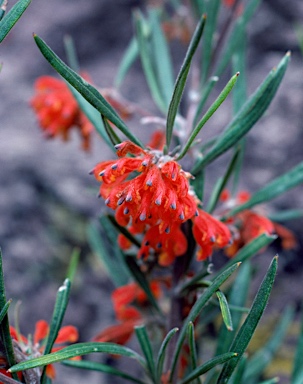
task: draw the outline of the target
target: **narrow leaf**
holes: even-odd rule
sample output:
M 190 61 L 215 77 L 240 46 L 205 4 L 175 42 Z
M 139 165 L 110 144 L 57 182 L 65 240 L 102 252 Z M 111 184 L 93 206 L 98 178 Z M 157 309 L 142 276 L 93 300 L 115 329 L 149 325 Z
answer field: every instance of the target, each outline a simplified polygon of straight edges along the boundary
M 12 301 L 12 299 L 10 299 L 4 306 L 1 310 L 0 315 L 0 324 L 1 324 L 8 311 L 10 305 Z
M 136 378 L 107 364 L 104 364 L 96 362 L 85 360 L 67 360 L 62 363 L 62 364 L 66 366 L 69 366 L 73 368 L 77 368 L 96 371 L 102 372 L 123 378 L 129 381 L 139 384 L 144 384 L 146 383 Z
M 68 61 L 68 65 L 76 72 L 79 73 L 80 69 L 80 67 L 77 55 L 75 46 L 74 41 L 70 35 L 66 35 L 64 38 L 64 44 L 67 57 Z
M 91 223 L 87 228 L 87 236 L 89 244 L 92 249 L 101 262 L 107 273 L 115 285 L 119 286 L 127 284 L 130 276 L 121 258 L 123 257 L 120 250 L 116 246 L 116 239 L 113 244 L 107 236 L 109 232 L 101 232 L 100 227 L 95 223 Z
M 212 213 L 216 206 L 222 193 L 228 182 L 237 164 L 240 152 L 239 150 L 236 150 L 228 167 L 224 176 L 224 177 L 219 178 L 215 186 L 206 209 L 207 212 Z
M 237 357 L 237 354 L 232 352 L 228 352 L 224 354 L 216 357 L 210 360 L 204 364 L 200 366 L 194 370 L 179 383 L 182 384 L 187 384 L 198 377 L 207 372 L 211 369 L 217 365 L 225 363 L 229 361 L 233 361 L 233 359 Z
M 211 77 L 210 77 L 207 82 L 204 86 L 202 91 L 200 100 L 198 104 L 194 119 L 193 120 L 193 128 L 197 125 L 200 116 L 207 100 L 216 83 L 218 82 L 219 78 L 215 76 Z
M 119 138 L 119 137 L 115 132 L 107 119 L 102 115 L 101 116 L 103 125 L 107 135 L 112 145 L 110 146 L 114 152 L 115 150 L 115 146 L 116 145 L 122 142 L 123 140 Z
M 141 61 L 143 69 L 146 79 L 148 85 L 153 99 L 155 103 L 161 111 L 161 112 L 165 113 L 166 109 L 165 101 L 163 99 L 152 63 L 153 63 L 152 57 L 152 53 L 149 51 L 150 45 L 149 37 L 150 33 L 147 33 L 147 29 L 150 29 L 140 12 L 135 12 L 135 19 L 136 33 Z
M 159 10 L 156 8 L 151 8 L 149 12 L 149 16 L 151 28 L 151 37 L 152 41 L 155 65 L 155 69 L 161 93 L 166 106 L 168 107 L 173 91 L 174 86 L 173 69 L 171 58 L 167 41 L 163 33 L 161 26 L 159 15 Z
M 28 360 L 22 362 L 17 364 L 10 368 L 9 372 L 16 372 L 32 368 L 39 367 L 58 362 L 72 358 L 78 356 L 86 355 L 92 353 L 104 353 L 116 355 L 124 356 L 135 359 L 138 362 L 144 367 L 146 367 L 144 359 L 140 355 L 134 351 L 126 347 L 117 344 L 111 343 L 87 342 L 89 343 L 81 343 L 75 344 L 65 347 L 58 351 L 53 353 L 36 358 Z
M 222 293 L 219 289 L 216 293 L 217 296 L 219 301 L 222 317 L 225 325 L 228 331 L 233 331 L 233 328 L 232 319 L 228 303 L 226 297 L 223 292 Z
M 120 87 L 121 84 L 130 68 L 139 55 L 138 43 L 136 38 L 134 37 L 133 37 L 130 42 L 128 46 L 120 63 L 117 74 L 115 79 L 114 84 L 116 88 Z
M 271 200 L 280 195 L 284 193 L 290 189 L 295 187 L 302 183 L 303 183 L 303 162 L 299 163 L 299 164 L 283 175 L 275 179 L 262 188 L 257 192 L 245 203 L 236 207 L 229 212 L 226 217 L 232 216 L 246 209 L 250 209 L 252 207 L 258 204 Z
M 79 248 L 75 248 L 72 253 L 70 262 L 68 268 L 67 275 L 66 273 L 66 278 L 72 283 L 74 279 L 79 263 L 80 258 L 80 254 L 81 252 Z
M 69 280 L 70 279 L 66 279 L 63 284 L 58 290 L 54 309 L 49 332 L 46 343 L 44 351 L 44 356 L 50 353 L 60 330 L 65 313 L 68 304 L 71 284 Z M 41 383 L 45 383 L 44 382 L 46 376 L 45 371 L 46 368 L 44 366 L 41 377 Z
M 172 379 L 178 360 L 186 334 L 187 330 L 187 324 L 190 322 L 194 322 L 207 302 L 218 289 L 228 278 L 238 267 L 241 263 L 238 263 L 224 270 L 220 275 L 215 278 L 210 286 L 206 289 L 195 303 L 186 319 L 184 321 L 182 329 L 179 335 L 172 362 L 171 373 L 170 378 Z
M 215 144 L 202 160 L 198 160 L 191 172 L 192 174 L 196 174 L 198 172 L 209 163 L 228 150 L 244 137 L 262 115 L 268 107 L 276 92 L 281 82 L 287 67 L 289 61 L 290 55 L 288 52 L 280 62 L 277 68 L 274 68 L 255 92 L 250 97 L 217 140 Z
M 4 312 L 4 316 L 0 324 L 0 337 L 3 351 L 9 367 L 15 364 L 15 359 L 13 347 L 10 332 L 10 328 L 8 316 L 6 311 L 6 315 Z M 6 295 L 5 290 L 3 270 L 3 265 L 2 252 L 0 248 L 0 303 L 1 313 L 6 310 L 7 305 Z M 12 378 L 17 379 L 16 374 Z
M 205 124 L 209 119 L 216 111 L 224 101 L 233 88 L 235 84 L 240 73 L 238 72 L 231 78 L 218 97 L 215 101 L 210 107 L 204 115 L 191 134 L 179 156 L 178 155 L 178 160 L 185 156 L 185 155 L 189 149 L 192 144 L 194 140 Z
M 141 243 L 136 239 L 134 235 L 129 232 L 126 228 L 118 224 L 118 223 L 113 215 L 107 215 L 108 218 L 117 230 L 122 234 L 129 240 L 130 240 L 132 244 L 139 248 L 141 247 Z
M 272 262 L 264 279 L 258 291 L 253 303 L 250 311 L 244 323 L 240 329 L 230 348 L 231 351 L 234 351 L 239 355 L 225 364 L 219 377 L 217 384 L 227 383 L 237 365 L 246 349 L 252 337 L 267 304 L 271 290 L 273 286 L 277 269 L 277 257 L 275 257 Z
M 172 99 L 171 99 L 168 111 L 166 129 L 166 142 L 167 148 L 169 148 L 172 136 L 173 129 L 175 120 L 179 107 L 181 99 L 185 86 L 191 63 L 195 52 L 201 39 L 206 19 L 205 15 L 203 15 L 198 24 L 192 38 L 185 57 L 184 61 L 182 65 L 175 84 Z
M 291 210 L 286 210 L 269 214 L 268 217 L 270 220 L 278 222 L 285 222 L 283 221 L 298 219 L 303 217 L 303 210 L 299 209 L 295 209 Z
M 156 365 L 156 369 L 158 382 L 160 382 L 161 377 L 163 372 L 163 367 L 167 349 L 169 343 L 171 339 L 175 334 L 175 333 L 179 331 L 179 328 L 175 327 L 176 328 L 171 329 L 166 336 L 163 341 L 160 348 L 157 358 Z
M 156 371 L 155 364 L 153 356 L 152 349 L 148 334 L 147 335 L 146 327 L 143 325 L 139 326 L 135 326 L 135 332 L 142 351 L 147 363 L 147 367 L 151 378 L 156 384 Z
M 293 361 L 293 365 L 291 377 L 291 384 L 298 384 L 302 383 L 303 379 L 303 312 L 301 315 L 301 326 L 300 333 L 296 349 L 295 356 Z
M 236 262 L 243 262 L 248 259 L 257 254 L 260 250 L 268 245 L 278 237 L 276 236 L 269 236 L 266 234 L 262 234 L 248 243 L 242 248 L 238 251 L 234 257 L 225 264 L 224 269 L 232 265 Z
M 294 311 L 292 307 L 287 307 L 282 316 L 278 324 L 275 328 L 268 342 L 261 348 L 249 359 L 249 363 L 245 371 L 244 378 L 245 383 L 250 381 L 250 380 L 260 376 L 271 362 L 275 355 L 283 340 L 290 325 L 294 315 Z
M 80 93 L 88 102 L 110 121 L 133 142 L 139 146 L 143 147 L 142 143 L 133 135 L 114 109 L 112 107 L 95 88 L 65 64 L 51 49 L 41 38 L 36 35 L 34 35 L 35 42 L 43 55 L 46 59 L 60 75 Z
M 194 328 L 194 324 L 191 322 L 189 322 L 188 325 L 188 337 L 189 353 L 191 364 L 191 370 L 194 371 L 197 367 L 198 363 L 197 362 L 197 355 L 195 339 Z M 198 378 L 195 380 L 196 384 L 201 384 L 201 382 L 199 378 Z
M 31 0 L 19 0 L 3 18 L 1 19 L 0 24 L 0 43 L 1 43 L 25 11 L 31 2 Z

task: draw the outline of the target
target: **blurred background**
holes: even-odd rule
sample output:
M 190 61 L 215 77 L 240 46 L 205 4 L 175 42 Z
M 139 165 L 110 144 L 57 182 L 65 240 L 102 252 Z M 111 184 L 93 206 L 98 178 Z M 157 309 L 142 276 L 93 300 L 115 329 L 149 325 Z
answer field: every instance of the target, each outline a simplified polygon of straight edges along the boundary
M 43 74 L 55 75 L 54 71 L 41 55 L 31 35 L 35 32 L 46 41 L 59 56 L 65 60 L 63 37 L 68 34 L 74 39 L 82 69 L 89 73 L 94 84 L 102 88 L 112 86 L 119 62 L 133 33 L 132 8 L 145 6 L 142 1 L 112 0 L 33 0 L 28 9 L 0 47 L 0 60 L 3 65 L 0 76 L 1 101 L 0 106 L 0 240 L 4 261 L 4 268 L 8 298 L 22 302 L 20 309 L 20 323 L 22 334 L 33 332 L 35 322 L 40 319 L 50 320 L 57 289 L 64 279 L 72 251 L 76 247 L 81 248 L 81 263 L 73 289 L 65 323 L 79 326 L 81 341 L 87 341 L 113 320 L 108 292 L 113 289 L 100 264 L 86 243 L 86 224 L 99 216 L 102 204 L 97 198 L 98 186 L 93 177 L 88 174 L 95 164 L 110 155 L 96 134 L 90 153 L 83 153 L 77 133 L 67 142 L 45 139 L 29 106 L 35 79 Z M 295 28 L 303 24 L 303 3 L 299 0 L 264 0 L 250 24 L 248 34 L 248 66 L 247 75 L 249 94 L 254 90 L 288 50 L 292 50 L 292 58 L 281 87 L 269 110 L 248 136 L 247 152 L 241 186 L 253 192 L 259 189 L 264 183 L 285 172 L 303 159 L 303 63 Z M 273 316 L 281 311 L 287 301 L 293 300 L 296 308 L 300 307 L 303 296 L 302 281 L 303 263 L 302 248 L 280 253 L 280 270 L 270 306 Z M 128 75 L 121 89 L 123 96 L 146 107 L 152 111 L 156 111 L 148 94 L 147 87 L 138 62 Z M 302 187 L 298 187 L 272 203 L 269 209 L 303 208 Z M 221 108 L 216 118 L 208 123 L 206 130 L 223 129 L 231 116 L 231 106 L 228 100 Z M 302 244 L 302 220 L 295 220 L 287 223 Z M 213 184 L 222 165 L 219 161 L 210 167 L 209 182 Z M 173 45 L 176 62 L 179 63 L 186 48 L 178 42 Z M 60 383 L 72 382 L 70 374 L 75 375 L 74 371 L 66 367 L 69 376 L 66 380 L 60 376 Z M 102 382 L 99 374 L 90 374 L 90 383 Z M 267 268 L 268 259 L 258 256 L 258 264 Z M 142 130 L 138 133 L 147 141 L 149 133 Z M 273 247 L 269 252 L 269 259 L 275 254 Z M 11 0 L 9 8 L 16 2 Z

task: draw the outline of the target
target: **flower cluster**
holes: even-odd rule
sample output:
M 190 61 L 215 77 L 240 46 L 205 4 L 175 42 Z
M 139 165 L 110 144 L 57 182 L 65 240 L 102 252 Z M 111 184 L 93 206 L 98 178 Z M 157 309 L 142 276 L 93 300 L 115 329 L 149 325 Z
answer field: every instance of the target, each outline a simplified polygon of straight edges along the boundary
M 31 105 L 35 112 L 36 112 L 39 124 L 48 137 L 60 136 L 65 140 L 69 139 L 69 134 L 72 127 L 76 127 L 79 129 L 82 140 L 82 145 L 85 150 L 90 149 L 90 136 L 93 129 L 92 125 L 84 114 L 80 109 L 70 90 L 65 82 L 50 76 L 42 76 L 36 80 L 35 85 L 36 94 L 31 101 Z

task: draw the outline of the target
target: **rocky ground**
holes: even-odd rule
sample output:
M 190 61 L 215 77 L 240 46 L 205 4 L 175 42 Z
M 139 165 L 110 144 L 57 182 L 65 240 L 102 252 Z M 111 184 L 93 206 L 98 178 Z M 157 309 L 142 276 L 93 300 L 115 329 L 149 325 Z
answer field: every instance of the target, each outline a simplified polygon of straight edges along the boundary
M 28 102 L 33 94 L 33 81 L 42 74 L 55 74 L 36 47 L 32 37 L 33 31 L 45 39 L 60 56 L 64 57 L 62 38 L 68 33 L 74 38 L 82 67 L 91 74 L 93 81 L 101 87 L 111 86 L 122 53 L 132 34 L 131 9 L 141 2 L 126 0 L 104 1 L 88 0 L 38 0 L 33 0 L 29 8 L 11 33 L 0 47 L 0 60 L 4 64 L 0 75 L 1 92 L 0 115 L 1 126 L 0 133 L 0 242 L 3 253 L 7 295 L 16 301 L 21 300 L 20 317 L 21 328 L 25 334 L 32 331 L 35 323 L 39 318 L 50 319 L 57 288 L 63 280 L 72 249 L 76 246 L 82 247 L 81 268 L 74 285 L 69 309 L 66 316 L 66 323 L 72 323 L 80 328 L 82 340 L 87 340 L 111 321 L 109 298 L 107 294 L 110 286 L 102 269 L 88 249 L 85 240 L 85 229 L 87 221 L 97 217 L 102 205 L 96 198 L 97 185 L 87 172 L 99 161 L 107 157 L 101 142 L 97 139 L 90 154 L 82 153 L 76 134 L 69 143 L 63 143 L 59 140 L 47 141 L 42 136 Z M 264 0 L 249 30 L 248 57 L 248 75 L 249 92 L 253 91 L 272 67 L 276 65 L 288 49 L 293 50 L 292 59 L 280 89 L 268 112 L 249 135 L 242 186 L 252 191 L 257 190 L 267 181 L 288 170 L 302 159 L 303 64 L 295 32 L 295 25 L 303 21 L 303 3 L 298 0 L 290 0 L 286 3 L 281 0 Z M 283 309 L 286 301 L 294 300 L 297 307 L 302 299 L 302 250 L 281 253 L 281 266 L 271 308 L 274 313 Z M 125 95 L 134 101 L 141 100 L 146 107 L 150 105 L 143 77 L 134 70 L 128 77 L 123 88 Z M 303 206 L 302 186 L 275 201 L 272 208 L 297 208 Z M 220 116 L 214 123 L 221 127 L 228 122 L 230 115 L 230 104 L 222 105 Z M 288 223 L 302 243 L 302 222 L 298 220 Z M 57 383 L 79 382 L 69 368 Z M 103 382 L 98 374 L 87 374 L 86 379 L 90 384 Z M 265 269 L 274 253 L 273 249 L 267 258 L 258 258 L 258 263 Z M 211 181 L 215 181 L 216 173 L 212 172 L 209 176 Z

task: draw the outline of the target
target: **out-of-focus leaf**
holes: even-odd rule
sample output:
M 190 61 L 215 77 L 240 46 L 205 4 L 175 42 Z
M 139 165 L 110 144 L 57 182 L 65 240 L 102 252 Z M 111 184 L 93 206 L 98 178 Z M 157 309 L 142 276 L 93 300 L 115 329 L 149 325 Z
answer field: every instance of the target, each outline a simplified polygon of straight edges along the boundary
M 249 209 L 258 204 L 260 204 L 273 199 L 278 196 L 295 187 L 302 183 L 303 183 L 303 161 L 289 171 L 275 179 L 259 190 L 259 191 L 252 195 L 250 199 L 245 203 L 236 207 L 229 212 L 226 217 L 232 216 L 246 209 Z
M 239 155 L 239 150 L 236 150 L 232 159 L 228 167 L 224 176 L 219 178 L 216 183 L 213 191 L 210 197 L 210 199 L 206 209 L 207 212 L 212 213 L 216 206 L 220 197 L 230 178 L 236 167 Z
M 209 108 L 197 125 L 193 130 L 190 136 L 185 144 L 183 149 L 178 157 L 178 160 L 185 156 L 185 155 L 189 149 L 192 144 L 194 140 L 205 124 L 209 119 L 216 111 L 224 101 L 233 88 L 236 82 L 239 75 L 239 71 L 231 78 L 218 97 L 214 102 Z
M 173 94 L 169 106 L 167 118 L 166 129 L 166 142 L 167 148 L 169 148 L 172 136 L 175 120 L 179 107 L 189 71 L 193 57 L 195 53 L 203 33 L 204 28 L 206 19 L 205 15 L 203 15 L 198 24 L 195 31 L 190 43 L 184 60 L 179 73 L 175 84 Z
M 128 46 L 120 63 L 116 77 L 114 83 L 115 87 L 118 88 L 121 84 L 130 68 L 139 55 L 138 43 L 136 38 L 134 37 L 133 37 L 130 42 Z
M 270 220 L 278 222 L 285 222 L 283 221 L 298 219 L 303 217 L 303 210 L 299 209 L 295 209 L 291 210 L 286 210 L 269 214 L 268 217 Z
M 167 107 L 168 107 L 170 101 L 173 93 L 174 85 L 173 68 L 171 58 L 167 41 L 162 31 L 160 21 L 159 14 L 159 10 L 156 8 L 151 8 L 149 13 L 149 17 L 151 28 L 151 37 L 153 49 L 152 50 L 154 54 L 155 70 L 157 77 L 159 85 L 160 90 L 164 101 Z
M 118 224 L 118 223 L 113 215 L 107 215 L 107 216 L 110 221 L 118 231 L 119 232 L 125 236 L 129 241 L 137 247 L 139 248 L 141 247 L 141 243 L 135 238 L 133 234 L 132 234 L 124 227 Z
M 172 379 L 178 360 L 184 340 L 186 336 L 187 328 L 187 324 L 190 322 L 194 322 L 199 315 L 201 311 L 205 305 L 211 297 L 218 289 L 228 278 L 238 267 L 241 263 L 238 263 L 226 269 L 219 275 L 214 279 L 212 283 L 201 295 L 197 301 L 196 301 L 187 317 L 184 321 L 183 326 L 180 333 L 174 353 L 172 361 L 171 372 L 170 378 Z
M 31 2 L 31 0 L 19 0 L 11 9 L 0 21 L 0 43 L 1 43 L 25 11 Z
M 154 308 L 159 312 L 161 312 L 157 302 L 150 288 L 150 286 L 145 276 L 138 265 L 135 259 L 131 256 L 126 256 L 126 262 L 128 267 L 131 274 L 134 279 L 147 295 L 148 299 Z
M 252 337 L 267 304 L 272 287 L 274 282 L 277 269 L 277 257 L 275 257 L 272 262 L 262 283 L 261 284 L 253 303 L 250 311 L 245 321 L 241 327 L 229 349 L 238 355 L 233 359 L 224 364 L 223 368 L 218 380 L 217 384 L 227 383 L 233 372 L 240 360 L 248 345 L 248 344 Z
M 220 77 L 223 72 L 230 61 L 233 54 L 241 44 L 242 39 L 245 34 L 245 30 L 248 22 L 254 14 L 261 0 L 253 0 L 245 4 L 244 11 L 242 15 L 238 18 L 228 39 L 226 42 L 224 50 L 218 63 L 217 67 L 214 74 Z
M 64 63 L 51 49 L 41 38 L 36 35 L 34 35 L 35 42 L 43 55 L 46 59 L 60 75 L 80 93 L 88 102 L 110 121 L 127 137 L 134 143 L 142 147 L 143 147 L 142 143 L 133 135 L 123 121 L 112 107 L 96 89 Z
M 203 38 L 202 53 L 202 85 L 206 82 L 210 69 L 210 64 L 211 64 L 214 45 L 213 43 L 215 34 L 220 6 L 220 0 L 212 0 L 210 1 L 206 1 L 204 5 L 205 7 L 205 12 L 207 16 L 207 23 L 205 29 L 205 33 Z
M 53 353 L 36 358 L 27 360 L 19 363 L 10 368 L 9 372 L 16 372 L 32 368 L 39 367 L 58 362 L 66 360 L 78 356 L 80 356 L 92 353 L 104 353 L 122 356 L 124 356 L 135 359 L 139 363 L 145 368 L 146 368 L 145 360 L 137 353 L 129 348 L 116 344 L 112 343 L 92 342 L 86 343 L 79 343 L 75 344 L 65 347 L 58 351 Z
M 212 77 L 211 76 L 203 87 L 200 100 L 197 107 L 194 119 L 193 120 L 193 128 L 196 126 L 199 120 L 199 118 L 201 114 L 205 104 L 208 99 L 208 98 L 216 83 L 218 82 L 219 78 L 215 76 Z
M 292 320 L 294 315 L 294 311 L 292 307 L 287 307 L 280 320 L 278 324 L 275 328 L 270 338 L 263 347 L 258 350 L 250 359 L 244 374 L 243 382 L 248 382 L 252 379 L 258 378 L 265 369 L 271 362 L 274 356 L 281 344 L 284 338 Z
M 68 268 L 66 276 L 67 279 L 72 283 L 74 279 L 79 263 L 80 258 L 80 254 L 81 252 L 79 248 L 75 248 L 72 253 L 70 262 Z
M 165 102 L 161 93 L 160 89 L 153 65 L 152 55 L 154 54 L 150 50 L 150 26 L 138 10 L 135 14 L 135 18 L 136 34 L 138 43 L 139 53 L 145 77 L 151 93 L 151 95 L 156 105 L 157 105 L 161 112 L 165 113 L 167 108 Z
M 124 285 L 128 283 L 130 276 L 129 272 L 124 262 L 124 259 L 120 249 L 119 248 L 115 239 L 113 243 L 108 237 L 106 239 L 105 235 L 111 234 L 104 230 L 103 235 L 98 225 L 91 223 L 87 229 L 87 233 L 88 241 L 92 249 L 96 254 L 101 261 L 105 269 L 113 282 L 117 286 Z M 110 235 L 115 235 L 115 231 L 113 231 L 114 233 Z
M 130 375 L 111 366 L 110 365 L 86 360 L 67 360 L 62 363 L 62 364 L 73 368 L 77 368 L 89 370 L 97 371 L 109 374 L 120 377 L 129 381 L 139 384 L 144 384 L 146 383 L 137 378 Z
M 301 328 L 297 346 L 293 363 L 293 365 L 291 377 L 291 384 L 301 384 L 303 381 L 303 314 L 301 314 Z
M 218 138 L 215 144 L 205 156 L 202 160 L 198 160 L 191 171 L 192 175 L 198 172 L 209 163 L 214 160 L 236 144 L 240 140 L 244 137 L 266 110 L 274 96 L 281 82 L 289 62 L 290 54 L 287 53 L 276 68 L 273 69 L 255 92 L 246 102 L 224 131 Z

